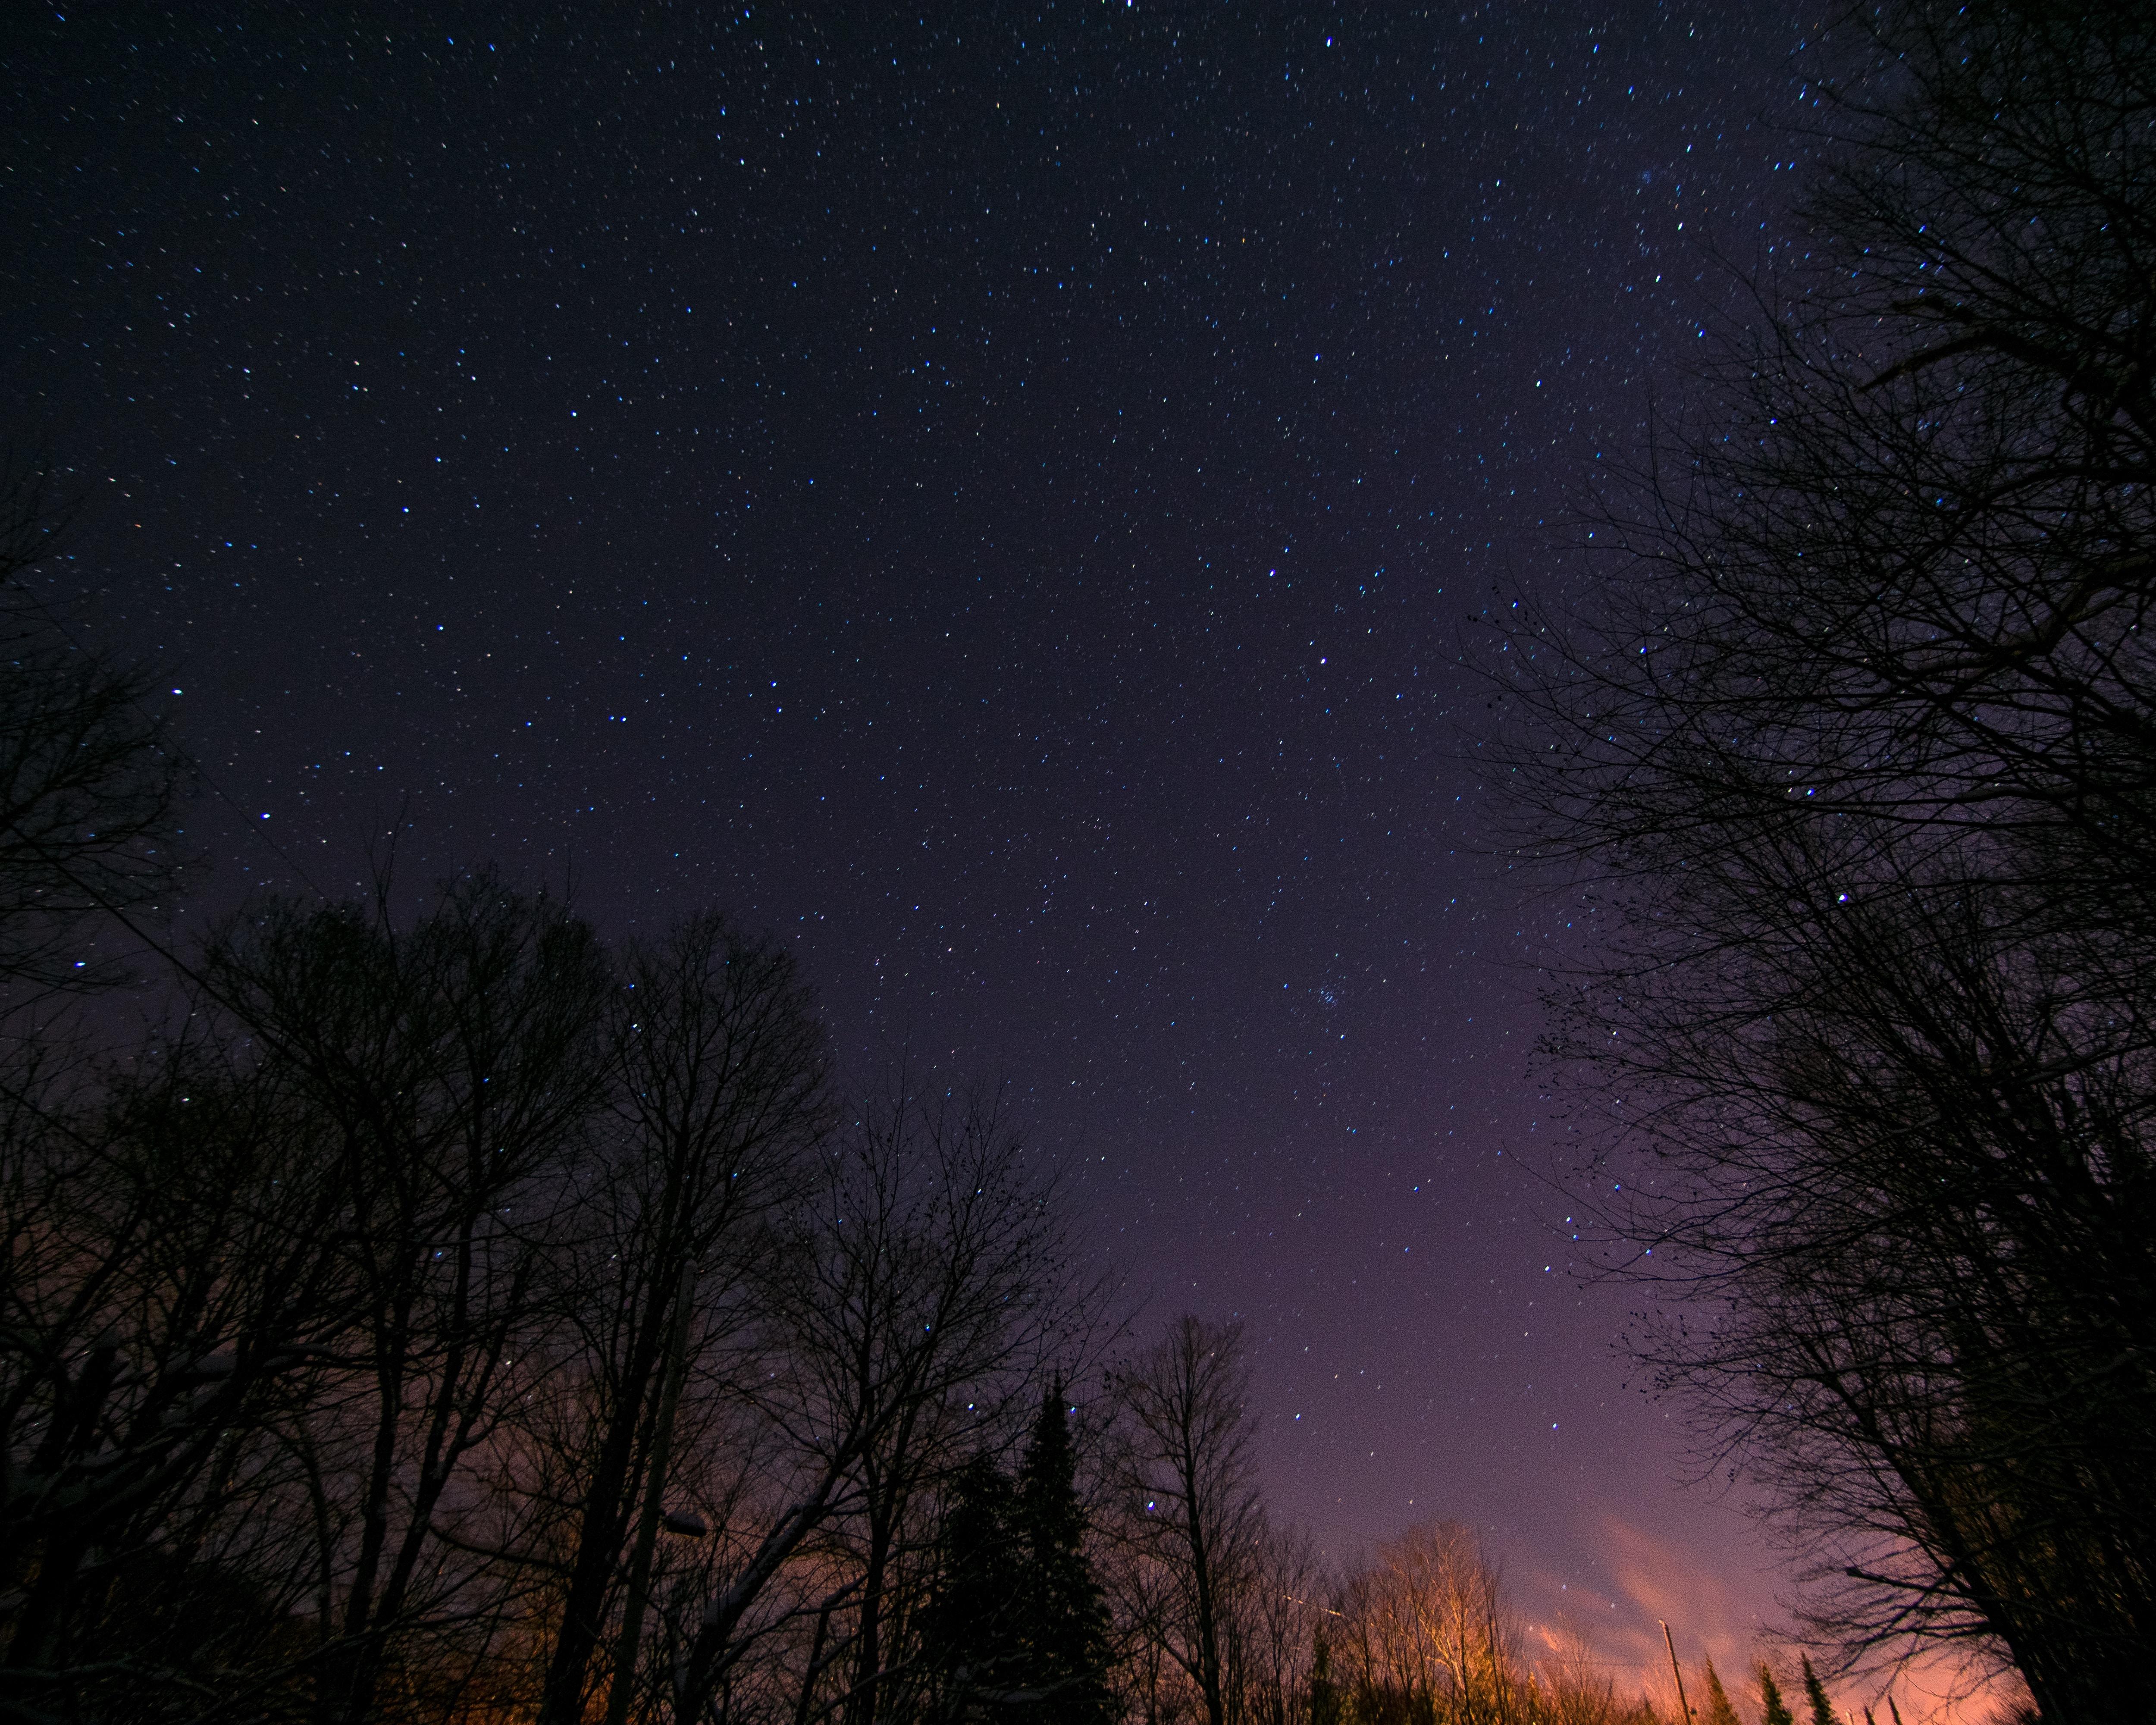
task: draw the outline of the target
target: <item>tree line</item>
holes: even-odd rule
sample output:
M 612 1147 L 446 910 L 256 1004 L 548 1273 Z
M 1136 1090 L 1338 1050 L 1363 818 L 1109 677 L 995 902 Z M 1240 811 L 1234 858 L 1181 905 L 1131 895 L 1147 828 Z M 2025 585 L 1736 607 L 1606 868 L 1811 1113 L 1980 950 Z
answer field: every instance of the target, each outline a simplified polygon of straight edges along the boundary
M 822 1031 L 788 954 L 701 915 L 660 940 L 609 947 L 566 906 L 482 873 L 450 883 L 401 926 L 386 906 L 259 899 L 192 954 L 158 1032 L 125 1050 L 85 1046 L 49 1009 L 14 1022 L 0 1137 L 0 1425 L 1 1671 L 13 1712 L 51 1718 L 712 1717 L 767 1678 L 804 1618 L 844 1623 L 821 1675 L 865 1725 L 920 1590 L 921 1528 L 957 1457 L 1004 1445 L 1055 1362 L 1081 1349 L 1097 1303 L 1079 1279 L 1057 1199 L 995 1100 L 898 1080 L 872 1103 L 843 1105 L 829 1088 Z
M 1702 1465 L 1743 1478 L 1806 1572 L 1809 1635 L 1846 1667 L 1943 1656 L 2021 1680 L 2046 1722 L 2143 1722 L 2156 1712 L 2156 670 L 2148 629 L 2156 577 L 2156 34 L 2144 6 L 1905 3 L 1839 15 L 1806 85 L 1815 188 L 1684 415 L 1659 426 L 1644 464 L 1598 490 L 1582 528 L 1588 598 L 1523 607 L 1507 628 L 1507 779 L 1524 814 L 1518 855 L 1550 865 L 1582 912 L 1583 949 L 1552 973 L 1549 1075 L 1584 1106 L 1569 1183 L 1580 1231 L 1650 1297 L 1633 1341 L 1661 1384 L 1694 1413 Z

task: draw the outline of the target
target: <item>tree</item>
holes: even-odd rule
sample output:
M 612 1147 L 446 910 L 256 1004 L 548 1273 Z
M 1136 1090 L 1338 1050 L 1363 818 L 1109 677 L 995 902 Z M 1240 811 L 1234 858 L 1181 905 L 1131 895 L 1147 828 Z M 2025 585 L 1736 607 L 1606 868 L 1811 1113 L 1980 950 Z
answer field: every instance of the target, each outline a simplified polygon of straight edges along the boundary
M 973 1457 L 956 1477 L 942 1521 L 940 1578 L 923 1624 L 923 1658 L 940 1690 L 934 1712 L 956 1718 L 978 1710 L 998 1717 L 1009 1715 L 1010 1695 L 1029 1687 L 1031 1663 L 1024 1607 L 1029 1589 L 1019 1498 L 993 1456 L 984 1452 Z
M 788 1560 L 817 1534 L 828 1573 L 849 1572 L 841 1590 L 853 1619 L 844 1703 L 851 1725 L 873 1725 L 889 1690 L 917 1676 L 893 1655 L 893 1604 L 916 1600 L 932 1540 L 919 1524 L 935 1497 L 973 1458 L 983 1433 L 1007 1435 L 1047 1363 L 1092 1321 L 1095 1291 L 1074 1275 L 1052 1183 L 1030 1171 L 1024 1145 L 995 1094 L 924 1090 L 901 1068 L 881 1101 L 860 1108 L 825 1152 L 820 1180 L 779 1231 L 758 1276 L 769 1375 L 742 1389 L 770 1440 L 767 1486 L 755 1496 L 758 1519 L 738 1538 L 742 1557 L 712 1588 L 675 1669 L 675 1714 L 691 1721 L 709 1709 L 724 1680 L 776 1625 L 752 1616 Z
M 1584 1625 L 1561 1618 L 1555 1628 L 1550 1655 L 1537 1660 L 1528 1690 L 1532 1702 L 1525 1709 L 1526 1717 L 1543 1725 L 1649 1725 L 1654 1716 L 1642 1699 L 1628 1705 L 1619 1702 L 1615 1682 L 1604 1661 L 1596 1658 L 1591 1636 Z
M 1085 1548 L 1086 1517 L 1075 1489 L 1075 1464 L 1060 1380 L 1050 1385 L 1034 1423 L 1014 1487 L 987 1451 L 976 1455 L 956 1476 L 942 1517 L 940 1575 L 924 1617 L 920 1658 L 937 1678 L 932 1712 L 952 1718 L 977 1713 L 1040 1725 L 1106 1725 L 1115 1710 L 1104 1679 L 1110 1662 L 1107 1614 Z
M 398 1658 L 429 1630 L 484 1622 L 514 1578 L 501 1494 L 453 1492 L 489 1455 L 504 1413 L 527 1392 L 547 1312 L 540 1295 L 571 1156 L 580 1148 L 606 1082 L 605 1014 L 613 983 L 591 928 L 545 897 L 526 897 L 484 875 L 449 884 L 408 932 L 393 926 L 382 896 L 372 908 L 266 901 L 226 927 L 204 955 L 204 990 L 282 1072 L 322 1125 L 316 1153 L 335 1172 L 339 1208 L 331 1223 L 353 1304 L 340 1350 L 348 1394 L 333 1418 L 311 1420 L 295 1435 L 323 1496 L 319 1532 L 326 1600 L 318 1681 L 325 1715 L 355 1722 L 371 1716 Z
M 1810 1725 L 1837 1725 L 1835 1712 L 1823 1685 L 1814 1670 L 1808 1656 L 1803 1656 L 1801 1667 L 1803 1684 L 1810 1712 Z
M 540 1717 L 557 1722 L 583 1718 L 587 1669 L 607 1625 L 607 1605 L 627 1553 L 627 1594 L 608 1717 L 619 1725 L 629 1704 L 681 1384 L 696 1351 L 738 1327 L 758 1230 L 772 1211 L 797 1195 L 802 1163 L 824 1126 L 823 1033 L 788 954 L 747 939 L 715 915 L 693 917 L 655 947 L 633 944 L 624 956 L 611 1024 L 611 1118 L 576 1199 L 578 1211 L 595 1219 L 562 1291 L 564 1316 L 578 1329 L 593 1406 L 572 1495 L 581 1508 Z
M 1770 1667 L 1763 1658 L 1756 1665 L 1756 1676 L 1760 1694 L 1762 1711 L 1762 1725 L 1795 1725 L 1794 1717 L 1789 1711 Z
M 1308 1692 L 1308 1715 L 1311 1725 L 1337 1725 L 1341 1716 L 1341 1702 L 1333 1679 L 1330 1645 L 1322 1622 L 1312 1630 L 1312 1646 Z
M 1022 1594 L 1029 1651 L 1024 1682 L 1041 1695 L 1022 1715 L 1040 1725 L 1107 1725 L 1114 1708 L 1105 1680 L 1111 1659 L 1108 1613 L 1086 1547 L 1087 1520 L 1076 1486 L 1076 1459 L 1070 1436 L 1062 1381 L 1058 1378 L 1044 1397 L 1019 1471 L 1017 1513 L 1025 1543 Z
M 1321 1553 L 1307 1529 L 1282 1523 L 1261 1512 L 1246 1548 L 1243 1582 L 1232 1603 L 1224 1662 L 1229 1715 L 1250 1725 L 1288 1725 L 1301 1717 L 1304 1696 L 1314 1694 L 1312 1620 L 1322 1619 L 1332 1585 Z
M 49 553 L 59 525 L 42 470 L 18 459 L 0 475 L 0 982 L 67 991 L 116 979 L 117 971 L 97 959 L 88 934 L 99 922 L 153 906 L 175 886 L 183 856 L 179 819 L 187 770 L 149 670 L 77 644 L 22 578 Z
M 523 1574 L 516 1494 L 494 1490 L 513 1411 L 541 1387 L 544 1311 L 537 1293 L 565 1172 L 599 1096 L 607 970 L 588 929 L 557 908 L 481 877 L 452 885 L 410 929 L 395 927 L 382 909 L 262 901 L 210 942 L 175 1034 L 54 1091 L 19 1088 L 3 1209 L 9 1232 L 0 1348 L 0 1417 L 9 1435 L 1 1546 L 22 1589 L 0 1664 L 69 1710 L 186 1717 L 218 1701 L 271 1697 L 332 1720 L 427 1707 L 479 1672 Z
M 1842 81 L 1840 162 L 1813 203 L 1813 261 L 1762 292 L 1763 317 L 1674 459 L 1604 506 L 1594 544 L 1615 560 L 1610 606 L 1592 621 L 1542 617 L 1514 634 L 1529 738 L 1516 755 L 1539 853 L 1581 868 L 1595 947 L 1558 985 L 1551 1054 L 1596 1088 L 1610 1127 L 1581 1221 L 1670 1301 L 1636 1340 L 1663 1384 L 1694 1409 L 1707 1456 L 1748 1468 L 1785 1535 L 1814 1553 L 1811 1627 L 1848 1660 L 1944 1645 L 2017 1666 L 2048 1718 L 2124 1721 L 2156 1707 L 2155 1448 L 2156 1182 L 2151 1181 L 2156 913 L 2156 663 L 2141 621 L 2156 593 L 2156 382 L 2148 346 L 2156 258 L 2156 48 L 2137 8 L 1912 5 L 1881 15 L 1872 81 Z
M 316 1122 L 291 1089 L 197 1014 L 177 1040 L 155 1041 L 119 1070 L 47 1072 L 18 1049 L 13 1085 L 0 1111 L 0 1583 L 13 1596 L 0 1640 L 0 1681 L 64 1716 L 187 1717 L 203 1696 L 253 1691 L 305 1653 L 295 1617 L 312 1601 L 306 1542 L 292 1538 L 291 1507 L 305 1486 L 285 1442 L 293 1410 L 316 1404 L 329 1376 L 321 1358 L 349 1332 L 352 1307 L 336 1222 L 342 1209 L 336 1178 L 316 1158 Z
M 1127 1596 L 1144 1636 L 1194 1684 L 1207 1725 L 1224 1725 L 1226 1716 L 1222 1657 L 1224 1631 L 1260 1516 L 1254 1455 L 1255 1420 L 1247 1406 L 1249 1374 L 1239 1322 L 1214 1323 L 1186 1313 L 1173 1322 L 1165 1337 L 1132 1361 L 1111 1380 L 1120 1416 L 1120 1440 L 1113 1476 L 1122 1512 L 1121 1531 L 1137 1562 L 1127 1581 Z
M 1498 1574 L 1471 1531 L 1453 1522 L 1419 1523 L 1379 1548 L 1371 1565 L 1350 1578 L 1342 1599 L 1341 1651 L 1353 1661 L 1358 1717 L 1390 1720 L 1446 1719 L 1452 1725 L 1511 1725 L 1526 1697 L 1517 1627 Z
M 1738 1716 L 1709 1656 L 1703 1657 L 1703 1682 L 1704 1706 L 1701 1714 L 1705 1725 L 1740 1725 Z

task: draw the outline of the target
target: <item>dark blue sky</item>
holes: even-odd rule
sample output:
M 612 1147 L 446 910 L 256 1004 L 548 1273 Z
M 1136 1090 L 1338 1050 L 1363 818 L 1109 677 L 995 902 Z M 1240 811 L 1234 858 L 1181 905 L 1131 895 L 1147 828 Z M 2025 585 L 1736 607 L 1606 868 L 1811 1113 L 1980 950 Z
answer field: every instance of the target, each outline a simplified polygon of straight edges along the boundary
M 1593 460 L 1635 450 L 1650 401 L 1676 401 L 1725 283 L 1707 248 L 1748 264 L 1800 178 L 1800 16 L 1773 6 L 1256 9 L 1086 3 L 939 7 L 911 22 L 880 8 L 454 8 L 427 30 L 384 8 L 68 9 L 12 30 L 1 196 L 7 428 L 69 470 L 84 501 L 71 557 L 40 573 L 96 638 L 166 655 L 213 790 L 199 813 L 224 899 L 252 883 L 350 891 L 369 837 L 404 810 L 408 880 L 493 858 L 527 882 L 573 874 L 584 907 L 619 932 L 716 901 L 796 946 L 850 1060 L 898 1038 L 1013 1086 L 1151 1308 L 1242 1313 L 1254 1340 L 1273 1499 L 1337 1546 L 1435 1512 L 1482 1523 L 1534 1613 L 1586 1596 L 1612 1658 L 1632 1658 L 1658 1610 L 1729 1647 L 1772 1594 L 1735 1516 L 1668 1487 L 1676 1461 L 1666 1416 L 1622 1388 L 1620 1296 L 1577 1288 L 1527 1176 L 1549 1133 L 1529 1072 L 1536 950 L 1566 916 L 1494 864 L 1462 632 L 1502 585 L 1573 579 L 1553 528 Z

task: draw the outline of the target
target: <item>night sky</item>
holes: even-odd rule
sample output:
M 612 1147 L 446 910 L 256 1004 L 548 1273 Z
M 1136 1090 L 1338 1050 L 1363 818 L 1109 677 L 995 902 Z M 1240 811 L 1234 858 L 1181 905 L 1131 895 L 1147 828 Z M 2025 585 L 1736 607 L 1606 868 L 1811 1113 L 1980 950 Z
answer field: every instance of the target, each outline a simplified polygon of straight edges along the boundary
M 160 656 L 208 785 L 192 824 L 214 863 L 206 905 L 254 887 L 352 891 L 371 838 L 396 825 L 408 883 L 492 859 L 523 884 L 562 881 L 608 932 L 650 930 L 711 902 L 795 947 L 853 1071 L 902 1042 L 953 1070 L 1005 1079 L 1153 1325 L 1183 1307 L 1248 1322 L 1272 1502 L 1339 1552 L 1431 1514 L 1480 1523 L 1532 1616 L 1570 1604 L 1613 1660 L 1643 1659 L 1657 1614 L 1733 1659 L 1779 1585 L 1732 1510 L 1676 1488 L 1672 1421 L 1624 1383 L 1621 1293 L 1578 1286 L 1534 1179 L 1553 1129 L 1531 1077 L 1535 953 L 1567 915 L 1493 862 L 1468 622 L 1505 583 L 1569 592 L 1558 524 L 1589 463 L 1637 449 L 1650 403 L 1677 401 L 1727 280 L 1709 259 L 1763 254 L 1800 180 L 1801 15 L 1767 4 L 1282 11 L 1082 2 L 930 11 L 764 8 L 408 8 L 12 12 L 0 178 L 6 433 L 65 469 L 82 503 L 69 555 L 33 578 L 90 640 Z

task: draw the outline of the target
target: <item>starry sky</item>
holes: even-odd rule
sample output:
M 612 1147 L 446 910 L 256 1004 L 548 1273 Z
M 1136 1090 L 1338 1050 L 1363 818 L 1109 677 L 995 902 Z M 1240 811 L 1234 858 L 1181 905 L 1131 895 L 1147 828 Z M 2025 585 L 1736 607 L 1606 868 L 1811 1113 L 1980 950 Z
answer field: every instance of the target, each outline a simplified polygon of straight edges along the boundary
M 69 554 L 34 577 L 88 639 L 161 658 L 207 784 L 193 828 L 214 862 L 206 904 L 262 886 L 345 893 L 393 826 L 408 881 L 491 859 L 526 884 L 572 879 L 583 908 L 620 934 L 716 902 L 796 949 L 849 1062 L 899 1044 L 1008 1083 L 1152 1323 L 1183 1307 L 1247 1322 L 1272 1503 L 1339 1552 L 1432 1514 L 1480 1524 L 1532 1616 L 1571 1606 L 1616 1661 L 1645 1657 L 1656 1615 L 1734 1658 L 1779 1584 L 1732 1510 L 1675 1486 L 1676 1441 L 1613 1350 L 1625 1300 L 1568 1276 L 1557 1201 L 1532 1178 L 1552 1130 L 1531 1073 L 1535 955 L 1567 915 L 1494 860 L 1469 634 L 1500 592 L 1577 582 L 1558 526 L 1592 462 L 1637 449 L 1650 403 L 1678 400 L 1731 278 L 1779 233 L 1801 179 L 1804 14 L 1768 3 L 1265 8 L 1074 1 L 929 8 L 22 8 L 8 28 L 0 212 L 6 434 L 65 470 L 80 504 Z

